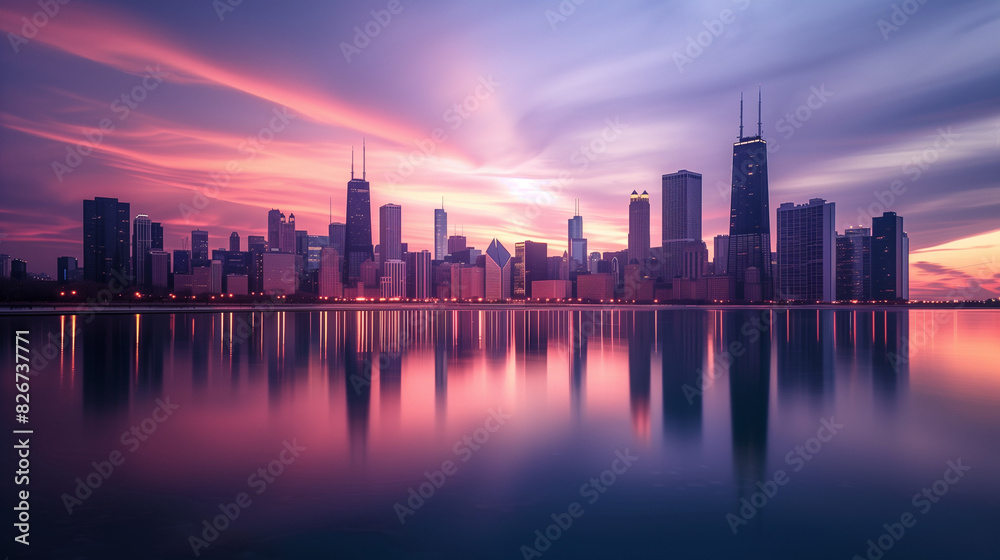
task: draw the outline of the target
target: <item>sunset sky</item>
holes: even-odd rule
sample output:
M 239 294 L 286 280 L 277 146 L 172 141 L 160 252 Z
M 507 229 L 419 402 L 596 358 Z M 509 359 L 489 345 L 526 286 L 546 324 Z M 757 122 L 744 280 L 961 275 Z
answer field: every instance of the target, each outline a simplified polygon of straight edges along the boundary
M 209 230 L 211 248 L 227 246 L 230 231 L 264 236 L 269 208 L 296 214 L 298 228 L 325 236 L 331 197 L 333 221 L 342 221 L 353 145 L 360 176 L 362 138 L 367 142 L 367 177 L 372 185 L 373 231 L 377 232 L 378 205 L 402 204 L 404 240 L 414 249 L 432 249 L 433 209 L 444 201 L 449 220 L 480 250 L 495 236 L 509 247 L 525 238 L 548 242 L 551 255 L 566 250 L 566 222 L 578 197 L 590 252 L 626 247 L 628 194 L 648 189 L 652 205 L 652 239 L 660 239 L 660 175 L 686 168 L 703 174 L 704 240 L 728 231 L 732 144 L 738 134 L 740 92 L 746 96 L 746 132 L 755 131 L 757 84 L 763 91 L 763 134 L 768 141 L 771 215 L 781 202 L 803 203 L 817 196 L 837 203 L 837 229 L 864 224 L 887 208 L 903 216 L 911 245 L 911 298 L 945 297 L 975 278 L 996 298 L 1000 291 L 1000 5 L 994 0 L 958 2 L 812 2 L 737 0 L 685 3 L 641 1 L 382 1 L 355 2 L 231 0 L 117 2 L 72 0 L 48 16 L 36 0 L 10 0 L 0 7 L 0 190 L 0 252 L 28 261 L 28 271 L 55 274 L 56 256 L 82 256 L 82 199 L 114 196 L 165 225 L 165 249 L 174 251 L 195 227 Z

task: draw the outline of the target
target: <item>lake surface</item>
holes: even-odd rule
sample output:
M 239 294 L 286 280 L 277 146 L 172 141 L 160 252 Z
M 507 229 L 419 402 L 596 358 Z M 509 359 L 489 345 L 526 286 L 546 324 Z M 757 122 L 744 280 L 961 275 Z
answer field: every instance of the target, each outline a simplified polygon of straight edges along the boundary
M 421 310 L 211 313 L 28 317 L 0 316 L 0 354 L 13 372 L 14 330 L 29 329 L 35 374 L 31 381 L 31 546 L 12 545 L 12 558 L 195 558 L 226 559 L 329 558 L 854 558 L 994 558 L 1000 505 L 1000 312 L 985 310 L 457 310 Z M 3 384 L 3 402 L 14 402 L 10 382 Z M 7 475 L 7 503 L 12 507 L 15 488 Z M 10 451 L 3 463 L 15 469 Z

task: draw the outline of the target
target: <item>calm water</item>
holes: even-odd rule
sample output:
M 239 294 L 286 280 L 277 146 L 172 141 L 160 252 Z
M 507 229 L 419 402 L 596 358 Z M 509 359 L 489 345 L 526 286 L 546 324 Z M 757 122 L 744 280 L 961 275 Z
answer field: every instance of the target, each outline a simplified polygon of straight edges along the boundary
M 200 558 L 838 558 L 867 557 L 870 540 L 891 549 L 870 552 L 872 558 L 994 558 L 996 526 L 1000 518 L 1000 313 L 991 311 L 668 310 L 648 311 L 431 311 L 371 311 L 120 315 L 95 317 L 0 317 L 0 356 L 12 363 L 14 329 L 28 329 L 36 355 L 50 339 L 64 345 L 31 381 L 31 550 L 14 544 L 12 558 L 193 558 L 194 536 L 211 546 L 199 549 Z M 206 530 L 204 521 L 223 515 L 219 504 L 239 517 L 215 520 L 222 531 Z M 3 384 L 4 403 L 13 401 L 11 383 Z

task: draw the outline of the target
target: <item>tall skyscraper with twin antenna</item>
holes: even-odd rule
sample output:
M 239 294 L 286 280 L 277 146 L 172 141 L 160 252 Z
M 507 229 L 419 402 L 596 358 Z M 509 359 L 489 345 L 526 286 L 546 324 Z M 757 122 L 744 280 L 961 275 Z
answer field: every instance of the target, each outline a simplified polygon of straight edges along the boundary
M 363 168 L 361 180 L 354 177 L 354 155 L 352 150 L 351 180 L 347 184 L 345 246 L 345 275 L 348 281 L 360 278 L 361 263 L 367 260 L 374 260 L 374 248 L 372 242 L 371 224 L 370 185 L 366 180 L 366 149 L 363 143 Z
M 744 136 L 742 93 L 740 103 L 740 132 L 738 141 L 734 143 L 732 177 L 730 235 L 727 267 L 730 280 L 730 296 L 737 301 L 767 301 L 773 299 L 773 275 L 771 259 L 767 158 L 766 143 L 762 137 L 761 110 L 761 95 L 758 91 L 758 130 L 755 136 Z

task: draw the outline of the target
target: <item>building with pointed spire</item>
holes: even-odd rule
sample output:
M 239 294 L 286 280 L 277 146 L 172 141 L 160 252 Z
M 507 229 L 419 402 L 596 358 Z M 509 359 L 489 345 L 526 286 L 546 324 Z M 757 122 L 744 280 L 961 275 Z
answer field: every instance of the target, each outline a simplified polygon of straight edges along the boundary
M 352 148 L 352 159 L 351 178 L 347 186 L 345 241 L 345 275 L 348 281 L 356 281 L 360 278 L 361 264 L 367 260 L 374 260 L 374 247 L 372 243 L 370 193 L 370 184 L 366 181 L 365 160 L 365 148 L 363 144 L 363 170 L 361 179 L 355 178 Z
M 773 301 L 773 272 L 771 262 L 768 179 L 766 142 L 762 137 L 761 112 L 761 98 L 759 90 L 758 101 L 758 130 L 755 136 L 743 136 L 743 102 L 741 94 L 740 111 L 740 136 L 734 144 L 733 155 L 730 226 L 727 270 L 730 278 L 730 297 L 736 301 L 754 301 L 758 299 L 765 301 Z M 748 282 L 753 284 L 748 291 Z
M 440 209 L 435 209 L 434 214 L 434 260 L 444 260 L 448 253 L 447 248 L 447 214 L 444 208 L 444 201 L 442 196 L 442 205 Z
M 583 235 L 583 219 L 579 211 L 579 198 L 575 203 L 574 216 L 568 220 L 568 258 L 567 262 L 569 272 L 574 272 L 587 267 L 587 240 Z

